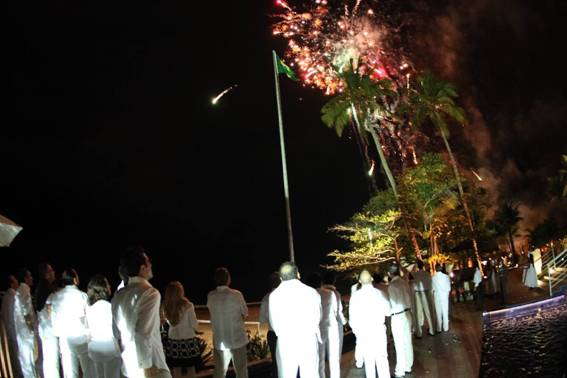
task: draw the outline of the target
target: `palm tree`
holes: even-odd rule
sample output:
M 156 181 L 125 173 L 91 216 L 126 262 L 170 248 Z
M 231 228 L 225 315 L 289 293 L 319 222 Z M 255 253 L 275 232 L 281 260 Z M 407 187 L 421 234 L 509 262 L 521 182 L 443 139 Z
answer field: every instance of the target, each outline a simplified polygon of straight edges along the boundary
M 444 143 L 450 159 L 451 164 L 456 180 L 460 198 L 467 220 L 468 226 L 472 234 L 472 239 L 473 247 L 479 267 L 482 270 L 481 262 L 476 239 L 474 225 L 469 207 L 466 200 L 461 178 L 459 173 L 458 164 L 448 141 L 449 133 L 446 117 L 462 124 L 465 122 L 465 114 L 464 109 L 456 104 L 455 100 L 458 96 L 456 90 L 452 84 L 437 79 L 434 75 L 427 73 L 418 79 L 416 88 L 411 90 L 409 96 L 409 109 L 413 115 L 412 120 L 414 126 L 420 127 L 427 119 L 435 126 L 441 137 Z
M 494 222 L 497 230 L 501 235 L 504 235 L 508 238 L 513 256 L 515 262 L 517 258 L 514 243 L 514 236 L 517 231 L 517 224 L 523 219 L 520 215 L 517 205 L 509 201 L 503 203 L 497 212 L 494 218 Z

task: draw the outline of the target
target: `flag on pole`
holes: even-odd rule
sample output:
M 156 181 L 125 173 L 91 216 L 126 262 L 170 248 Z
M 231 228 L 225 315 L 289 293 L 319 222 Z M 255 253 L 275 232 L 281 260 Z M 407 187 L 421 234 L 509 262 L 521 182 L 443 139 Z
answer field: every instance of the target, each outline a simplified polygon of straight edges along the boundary
M 281 58 L 276 54 L 276 58 L 277 72 L 279 74 L 285 74 L 288 78 L 292 80 L 297 81 L 299 80 L 295 73 L 289 66 L 285 64 Z

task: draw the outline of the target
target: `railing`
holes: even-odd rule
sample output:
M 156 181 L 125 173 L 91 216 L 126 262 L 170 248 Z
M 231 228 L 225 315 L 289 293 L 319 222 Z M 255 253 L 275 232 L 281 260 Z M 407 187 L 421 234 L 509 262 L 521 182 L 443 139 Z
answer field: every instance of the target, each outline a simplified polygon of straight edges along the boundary
M 553 296 L 554 288 L 563 282 L 567 280 L 567 249 L 552 259 L 548 261 L 546 265 L 547 267 L 548 276 L 549 290 L 550 296 Z

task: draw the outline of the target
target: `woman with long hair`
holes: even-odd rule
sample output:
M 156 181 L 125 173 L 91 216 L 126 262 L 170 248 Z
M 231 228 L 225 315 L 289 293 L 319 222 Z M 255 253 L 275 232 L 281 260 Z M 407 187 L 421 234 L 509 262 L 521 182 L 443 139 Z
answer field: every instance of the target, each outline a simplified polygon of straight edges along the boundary
M 195 367 L 199 361 L 200 357 L 200 352 L 196 337 L 196 332 L 198 324 L 193 304 L 186 298 L 183 286 L 179 281 L 169 282 L 165 292 L 165 298 L 163 306 L 166 319 L 169 324 L 169 328 L 166 349 L 166 360 L 171 369 L 174 378 L 181 377 L 192 378 L 196 376 Z
M 111 293 L 110 285 L 105 277 L 101 275 L 95 275 L 88 283 L 87 293 L 89 306 L 86 311 L 87 319 L 91 336 L 88 345 L 88 353 L 93 365 L 97 378 L 119 378 L 121 371 L 121 359 L 120 350 L 112 332 L 112 317 L 111 304 L 109 300 Z

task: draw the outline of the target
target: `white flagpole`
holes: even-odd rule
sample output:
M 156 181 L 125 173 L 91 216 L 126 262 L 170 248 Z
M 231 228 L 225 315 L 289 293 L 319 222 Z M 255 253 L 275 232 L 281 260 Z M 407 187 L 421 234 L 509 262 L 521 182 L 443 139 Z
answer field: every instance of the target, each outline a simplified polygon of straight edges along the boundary
M 288 238 L 288 240 L 290 261 L 294 262 L 295 260 L 293 238 L 291 216 L 289 191 L 287 173 L 287 169 L 285 148 L 283 128 L 283 120 L 282 116 L 279 83 L 277 64 L 277 56 L 275 51 L 273 51 L 274 76 L 275 80 L 276 99 L 277 105 L 279 128 L 280 145 L 282 166 L 283 181 L 285 201 Z

